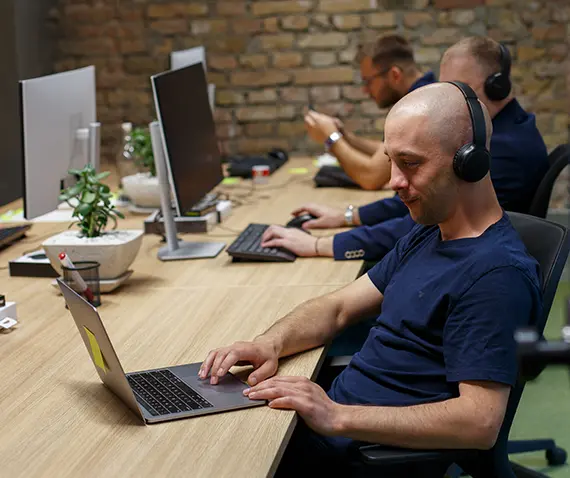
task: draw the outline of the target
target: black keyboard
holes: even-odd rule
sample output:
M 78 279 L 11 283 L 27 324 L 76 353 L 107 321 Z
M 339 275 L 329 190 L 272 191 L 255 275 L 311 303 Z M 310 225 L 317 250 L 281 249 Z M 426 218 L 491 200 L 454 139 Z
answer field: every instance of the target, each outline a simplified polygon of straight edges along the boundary
M 21 226 L 8 227 L 0 228 L 0 247 L 6 246 L 10 244 L 16 240 L 21 239 L 25 234 L 31 227 L 31 225 L 25 225 Z
M 239 260 L 289 262 L 295 261 L 296 255 L 287 249 L 281 248 L 265 248 L 261 246 L 261 238 L 264 232 L 269 226 L 261 224 L 250 224 L 227 249 L 227 253 L 235 259 Z
M 137 400 L 151 415 L 156 416 L 178 413 L 212 407 L 213 405 L 194 390 L 169 370 L 159 370 L 129 374 L 127 378 Z

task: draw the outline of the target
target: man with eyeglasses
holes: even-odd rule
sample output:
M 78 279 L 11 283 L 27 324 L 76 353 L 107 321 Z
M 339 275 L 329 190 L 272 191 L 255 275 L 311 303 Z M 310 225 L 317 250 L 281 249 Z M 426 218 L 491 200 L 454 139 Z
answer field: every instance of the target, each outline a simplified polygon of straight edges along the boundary
M 409 92 L 436 81 L 434 74 L 430 72 L 423 74 L 415 62 L 412 46 L 404 38 L 398 35 L 380 36 L 375 42 L 360 45 L 356 58 L 359 63 L 363 90 L 381 108 L 391 107 Z M 314 141 L 324 144 L 326 150 L 332 152 L 348 175 L 364 189 L 375 190 L 382 188 L 390 180 L 390 167 L 383 151 L 382 142 L 360 137 L 347 130 L 339 119 L 311 110 L 305 115 L 305 122 L 309 135 Z

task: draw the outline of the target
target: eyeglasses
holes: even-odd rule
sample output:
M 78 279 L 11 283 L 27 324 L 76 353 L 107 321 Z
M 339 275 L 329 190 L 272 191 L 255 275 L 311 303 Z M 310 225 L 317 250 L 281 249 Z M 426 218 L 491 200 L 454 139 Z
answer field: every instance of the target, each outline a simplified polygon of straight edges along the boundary
M 369 86 L 372 81 L 376 78 L 384 75 L 391 70 L 394 65 L 389 66 L 391 67 L 386 68 L 367 78 L 361 78 L 361 83 L 367 86 Z

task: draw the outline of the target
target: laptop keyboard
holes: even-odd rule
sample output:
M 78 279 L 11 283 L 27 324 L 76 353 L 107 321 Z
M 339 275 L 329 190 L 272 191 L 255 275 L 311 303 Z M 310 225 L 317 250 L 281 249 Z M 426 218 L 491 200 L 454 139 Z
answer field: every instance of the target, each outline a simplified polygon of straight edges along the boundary
M 213 407 L 213 405 L 185 383 L 169 370 L 157 370 L 159 371 L 141 372 L 128 375 L 127 378 L 138 402 L 153 416 L 165 415 Z

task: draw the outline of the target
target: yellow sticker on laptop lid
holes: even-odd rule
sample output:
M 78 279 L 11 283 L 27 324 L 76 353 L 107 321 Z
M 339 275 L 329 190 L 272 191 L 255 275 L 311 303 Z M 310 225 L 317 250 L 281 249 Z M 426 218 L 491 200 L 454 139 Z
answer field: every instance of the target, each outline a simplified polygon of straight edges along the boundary
M 107 370 L 103 356 L 100 348 L 95 336 L 87 327 L 83 326 L 84 329 L 88 337 L 92 354 L 92 356 L 96 366 L 100 368 L 106 374 Z

